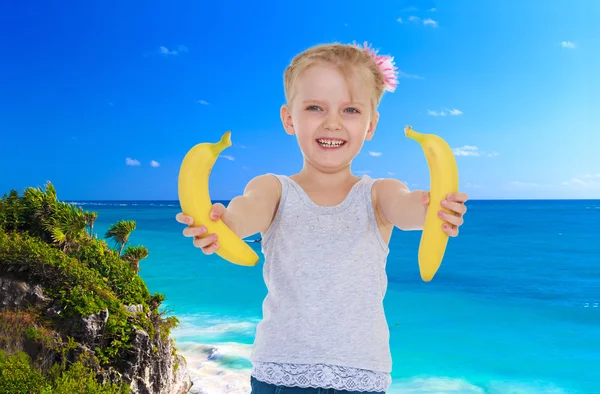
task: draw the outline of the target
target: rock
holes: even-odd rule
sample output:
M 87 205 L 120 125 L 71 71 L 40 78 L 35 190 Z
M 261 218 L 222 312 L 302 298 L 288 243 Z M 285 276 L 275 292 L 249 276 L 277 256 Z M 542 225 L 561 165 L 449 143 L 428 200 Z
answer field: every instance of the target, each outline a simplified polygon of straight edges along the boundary
M 171 339 L 162 340 L 158 332 L 152 339 L 146 331 L 138 328 L 134 331 L 130 353 L 124 356 L 120 365 L 97 371 L 99 381 L 126 382 L 131 385 L 131 394 L 185 394 L 189 392 L 193 384 L 184 358 L 180 355 L 175 355 Z M 109 311 L 106 309 L 99 312 L 82 318 L 62 319 L 60 310 L 52 304 L 53 300 L 45 296 L 42 287 L 19 280 L 0 276 L 0 308 L 17 309 L 34 306 L 46 312 L 46 316 L 60 320 L 62 335 L 70 335 L 78 342 L 78 346 L 70 352 L 69 358 L 72 362 L 82 353 L 92 353 L 103 333 L 109 317 Z M 36 341 L 25 341 L 24 347 L 28 354 L 36 356 L 42 349 Z M 130 305 L 125 307 L 130 314 L 143 313 L 143 305 Z
M 100 334 L 103 332 L 109 317 L 109 313 L 107 309 L 105 309 L 100 312 L 96 314 L 90 315 L 81 319 L 82 330 L 81 337 L 83 343 L 90 344 L 95 344 Z
M 44 295 L 42 288 L 38 285 L 31 286 L 26 282 L 4 277 L 0 277 L 0 305 L 6 308 L 17 309 L 23 309 L 29 306 L 40 306 L 50 301 L 51 300 Z
M 186 394 L 192 386 L 192 382 L 189 376 L 186 362 L 181 355 L 173 356 L 172 341 L 162 342 L 159 336 L 153 341 L 144 330 L 136 329 L 132 340 L 133 346 L 132 352 L 125 362 L 123 373 L 123 379 L 131 385 L 132 393 L 137 394 L 165 393 L 176 394 Z
M 139 305 L 126 305 L 125 308 L 126 309 L 128 313 L 134 314 L 143 312 L 143 305 L 137 304 Z

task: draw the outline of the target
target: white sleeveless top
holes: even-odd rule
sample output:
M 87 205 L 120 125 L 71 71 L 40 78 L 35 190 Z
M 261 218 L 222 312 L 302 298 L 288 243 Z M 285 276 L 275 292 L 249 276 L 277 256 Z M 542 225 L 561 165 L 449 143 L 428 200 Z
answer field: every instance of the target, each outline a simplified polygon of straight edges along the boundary
M 389 250 L 378 229 L 372 204 L 371 189 L 375 180 L 365 175 L 352 188 L 345 200 L 336 206 L 323 207 L 315 204 L 298 184 L 285 175 L 275 175 L 282 184 L 282 193 L 278 209 L 271 225 L 263 237 L 262 248 L 265 259 L 263 274 L 268 293 L 263 303 L 263 320 L 258 324 L 254 343 L 250 358 L 253 364 L 252 374 L 256 379 L 277 385 L 330 388 L 341 390 L 368 391 L 386 391 L 391 381 L 391 355 L 389 345 L 389 330 L 382 305 L 387 286 L 386 261 Z

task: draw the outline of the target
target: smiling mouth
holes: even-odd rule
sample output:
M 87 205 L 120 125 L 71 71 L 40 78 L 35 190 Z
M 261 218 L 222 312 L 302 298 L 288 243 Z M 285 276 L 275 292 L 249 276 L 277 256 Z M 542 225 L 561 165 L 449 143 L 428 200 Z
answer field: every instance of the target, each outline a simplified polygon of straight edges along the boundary
M 322 138 L 321 139 L 317 139 L 316 141 L 321 147 L 331 149 L 338 148 L 342 146 L 346 143 L 346 141 L 338 139 L 334 139 Z

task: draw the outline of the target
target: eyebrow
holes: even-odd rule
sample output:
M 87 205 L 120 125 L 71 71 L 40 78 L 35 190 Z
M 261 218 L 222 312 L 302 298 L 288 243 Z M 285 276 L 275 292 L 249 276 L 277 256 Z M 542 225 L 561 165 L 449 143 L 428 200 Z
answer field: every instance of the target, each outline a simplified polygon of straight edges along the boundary
M 303 102 L 301 103 L 303 104 L 317 103 L 322 104 L 326 102 L 321 100 L 315 99 L 309 99 L 301 101 Z M 348 102 L 343 104 L 349 106 L 353 105 L 362 106 L 364 106 L 363 107 L 368 105 L 363 102 L 359 101 L 354 101 L 356 102 Z

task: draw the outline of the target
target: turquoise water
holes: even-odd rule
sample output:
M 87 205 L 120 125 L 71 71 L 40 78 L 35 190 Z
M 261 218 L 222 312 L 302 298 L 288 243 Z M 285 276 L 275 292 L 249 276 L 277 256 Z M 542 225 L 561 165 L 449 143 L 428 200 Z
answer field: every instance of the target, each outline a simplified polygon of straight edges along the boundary
M 395 231 L 391 241 L 387 268 L 389 283 L 385 304 L 391 335 L 394 382 L 388 393 L 600 393 L 600 201 L 469 201 L 469 210 L 459 237 L 450 240 L 443 265 L 431 283 L 420 281 L 416 259 L 420 233 Z M 212 353 L 211 361 L 226 371 L 237 371 L 243 380 L 251 367 L 247 359 L 256 326 L 261 316 L 261 303 L 266 291 L 262 278 L 262 260 L 257 267 L 240 267 L 226 262 L 215 256 L 206 256 L 192 246 L 191 240 L 182 236 L 183 227 L 173 219 L 179 210 L 178 202 L 78 202 L 87 209 L 99 212 L 95 230 L 102 236 L 110 224 L 120 219 L 133 219 L 138 225 L 129 242 L 148 246 L 150 254 L 141 264 L 141 274 L 152 291 L 166 294 L 165 306 L 183 322 L 174 333 L 178 346 L 188 359 L 191 369 L 202 380 L 209 374 L 201 363 Z M 260 243 L 251 244 L 260 255 Z

